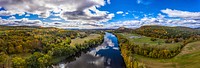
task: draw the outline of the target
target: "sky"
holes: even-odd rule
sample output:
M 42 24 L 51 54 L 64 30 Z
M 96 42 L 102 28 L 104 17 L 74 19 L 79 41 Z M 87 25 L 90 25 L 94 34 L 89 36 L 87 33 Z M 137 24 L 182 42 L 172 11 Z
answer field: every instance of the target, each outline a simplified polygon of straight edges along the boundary
M 145 25 L 151 25 L 174 26 L 181 26 L 193 28 L 199 28 L 200 26 L 200 0 L 0 0 L 0 25 L 13 26 L 34 26 L 49 27 L 53 27 L 67 29 L 99 29 L 124 27 L 131 28 L 138 28 Z

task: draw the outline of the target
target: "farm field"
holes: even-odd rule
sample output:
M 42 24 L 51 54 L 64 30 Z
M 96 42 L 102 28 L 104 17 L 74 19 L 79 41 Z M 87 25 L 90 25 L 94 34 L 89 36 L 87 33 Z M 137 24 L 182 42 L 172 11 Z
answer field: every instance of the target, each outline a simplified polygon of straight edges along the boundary
M 163 48 L 172 49 L 179 47 L 180 47 L 181 43 L 180 42 L 176 43 L 165 43 L 165 40 L 167 39 L 162 39 L 156 38 L 156 40 L 154 41 L 150 40 L 153 38 L 149 37 L 143 36 L 137 34 L 125 33 L 119 33 L 122 35 L 127 38 L 130 42 L 131 43 L 135 44 L 136 45 L 142 46 L 143 47 L 144 46 L 145 48 L 144 44 L 146 44 L 151 47 Z
M 119 43 L 121 49 L 122 55 L 123 56 L 127 67 L 130 68 L 196 68 L 200 67 L 199 63 L 198 65 L 200 58 L 200 49 L 199 51 L 200 45 L 200 40 L 199 31 L 195 29 L 187 28 L 183 28 L 186 30 L 182 30 L 182 28 L 182 27 L 174 27 L 156 26 L 144 26 L 142 27 L 131 31 L 127 31 L 119 30 L 114 31 L 115 35 L 118 37 Z
M 73 46 L 76 44 L 83 44 L 85 42 L 83 41 L 88 41 L 92 39 L 95 39 L 101 36 L 100 34 L 90 34 L 90 35 L 84 38 L 80 38 L 80 37 L 73 39 L 71 39 L 71 41 L 70 45 Z
M 197 63 L 200 63 L 200 49 L 199 51 L 200 46 L 198 45 L 200 45 L 200 41 L 195 41 L 197 42 L 193 42 L 186 45 L 178 55 L 170 59 L 162 59 L 150 58 L 135 54 L 133 55 L 139 62 L 144 64 L 147 68 L 196 68 L 200 67 L 200 65 Z

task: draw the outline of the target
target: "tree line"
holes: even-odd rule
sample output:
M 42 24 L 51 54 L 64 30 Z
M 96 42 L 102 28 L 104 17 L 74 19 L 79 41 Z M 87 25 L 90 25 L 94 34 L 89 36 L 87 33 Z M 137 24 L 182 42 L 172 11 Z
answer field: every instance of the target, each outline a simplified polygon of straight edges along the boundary
M 132 32 L 129 32 L 125 31 L 128 33 L 136 33 L 140 35 L 151 37 L 151 41 L 155 41 L 157 40 L 156 38 L 162 39 L 166 39 L 165 42 L 166 43 L 175 43 L 180 42 L 181 44 L 181 45 L 177 47 L 172 49 L 162 48 L 155 47 L 151 47 L 150 44 L 145 44 L 145 43 L 142 45 L 135 44 L 131 42 L 125 37 L 119 34 L 115 33 L 116 31 L 113 33 L 117 36 L 119 45 L 120 45 L 121 52 L 125 62 L 127 68 L 132 68 L 145 67 L 145 65 L 137 61 L 139 60 L 135 59 L 133 55 L 136 54 L 141 55 L 146 57 L 155 58 L 165 59 L 174 57 L 175 56 L 180 53 L 182 48 L 187 44 L 191 42 L 197 41 L 200 40 L 200 34 L 196 30 L 188 28 L 183 28 L 186 30 L 182 30 L 183 27 L 176 27 L 178 28 L 173 27 L 155 26 L 144 26 L 135 30 L 132 30 Z
M 64 56 L 67 57 L 74 55 L 78 52 L 85 49 L 90 47 L 91 46 L 101 44 L 101 43 L 103 39 L 103 34 L 100 35 L 102 36 L 96 39 L 92 39 L 88 41 L 86 41 L 81 45 L 74 46 L 68 45 L 71 43 L 71 39 L 77 38 L 78 37 L 82 38 L 87 37 L 88 34 L 82 33 L 79 31 L 66 30 L 54 28 L 50 28 L 34 27 L 14 27 L 0 26 L 0 56 L 0 66 L 1 68 L 5 67 L 22 68 L 42 68 L 47 67 L 55 62 L 53 59 Z
M 167 39 L 166 43 L 167 42 L 171 42 L 169 41 L 173 42 L 171 41 L 177 42 L 185 40 L 191 38 L 193 36 L 199 36 L 200 34 L 199 30 L 194 29 L 185 27 L 175 27 L 159 26 L 143 26 L 133 31 L 135 32 L 135 33 L 146 36 L 151 37 L 163 39 Z

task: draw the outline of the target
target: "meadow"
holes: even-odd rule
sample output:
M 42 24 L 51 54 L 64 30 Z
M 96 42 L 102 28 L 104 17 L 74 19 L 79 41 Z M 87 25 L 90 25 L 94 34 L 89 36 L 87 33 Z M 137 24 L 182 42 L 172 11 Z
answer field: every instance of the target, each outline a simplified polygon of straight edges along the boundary
M 122 35 L 130 41 L 130 44 L 133 44 L 138 45 L 142 47 L 146 47 L 143 45 L 145 44 L 151 47 L 158 48 L 175 49 L 174 48 L 182 46 L 181 45 L 181 43 L 180 42 L 174 43 L 165 43 L 166 39 L 162 39 L 149 37 L 143 36 L 137 34 L 129 33 L 119 33 Z M 156 39 L 157 40 L 152 40 L 152 39 Z
M 88 41 L 92 39 L 95 39 L 101 37 L 101 35 L 99 34 L 90 34 L 89 36 L 82 38 L 79 37 L 74 39 L 71 39 L 71 43 L 70 44 L 71 46 L 75 46 L 77 44 L 82 44 L 86 41 Z
M 113 31 L 113 32 L 118 38 L 119 43 L 121 50 L 122 55 L 126 64 L 127 68 L 199 68 L 200 66 L 198 63 L 199 63 L 200 53 L 199 47 L 200 43 L 200 34 L 198 30 L 184 27 L 175 27 L 157 26 L 144 26 L 134 30 L 133 29 L 129 29 L 129 31 L 117 30 Z
M 133 55 L 135 59 L 136 58 L 139 63 L 143 64 L 148 68 L 196 68 L 200 67 L 199 62 L 200 64 L 200 49 L 199 51 L 200 46 L 198 45 L 200 45 L 200 41 L 195 41 L 197 42 L 193 42 L 186 45 L 178 55 L 172 58 L 168 59 L 161 59 L 151 58 L 135 54 Z

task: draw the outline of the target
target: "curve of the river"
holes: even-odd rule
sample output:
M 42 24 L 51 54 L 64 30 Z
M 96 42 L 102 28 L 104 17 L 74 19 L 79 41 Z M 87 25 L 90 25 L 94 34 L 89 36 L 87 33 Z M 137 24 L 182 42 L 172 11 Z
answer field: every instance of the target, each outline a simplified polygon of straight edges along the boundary
M 106 33 L 104 37 L 104 42 L 100 45 L 96 47 L 92 48 L 91 48 L 88 50 L 84 52 L 82 52 L 78 55 L 80 56 L 76 56 L 72 58 L 67 59 L 62 62 L 58 64 L 53 66 L 55 68 L 125 68 L 125 65 L 119 49 L 118 41 L 115 35 L 114 35 L 110 33 Z

